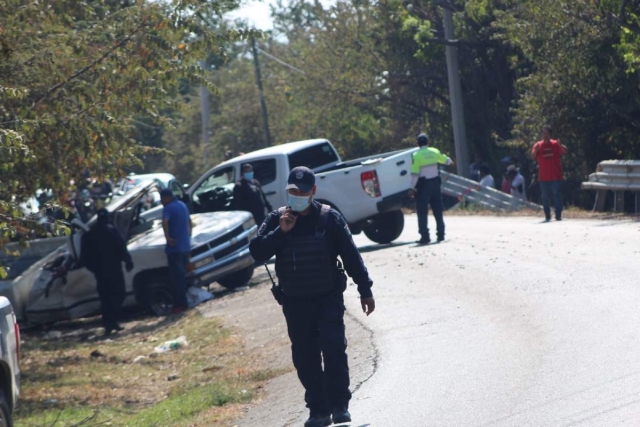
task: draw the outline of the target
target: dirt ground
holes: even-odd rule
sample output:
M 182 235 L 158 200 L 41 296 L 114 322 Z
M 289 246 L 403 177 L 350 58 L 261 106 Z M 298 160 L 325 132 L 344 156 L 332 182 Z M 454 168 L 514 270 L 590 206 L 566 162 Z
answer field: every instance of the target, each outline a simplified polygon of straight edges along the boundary
M 245 291 L 229 295 L 202 305 L 198 310 L 206 316 L 214 316 L 223 318 L 226 326 L 243 332 L 246 350 L 252 352 L 263 369 L 277 370 L 283 374 L 270 381 L 253 402 L 245 407 L 244 413 L 234 426 L 241 427 L 286 427 L 301 424 L 308 416 L 303 397 L 304 391 L 297 378 L 291 360 L 290 345 L 281 308 L 273 299 L 269 288 L 268 277 L 264 268 L 257 268 L 252 282 L 259 284 Z M 357 390 L 361 384 L 374 374 L 377 361 L 377 353 L 372 340 L 372 333 L 348 312 L 345 318 L 349 346 L 348 351 L 351 373 L 352 391 Z M 297 401 L 299 405 L 290 405 Z M 349 298 L 349 290 L 345 296 Z

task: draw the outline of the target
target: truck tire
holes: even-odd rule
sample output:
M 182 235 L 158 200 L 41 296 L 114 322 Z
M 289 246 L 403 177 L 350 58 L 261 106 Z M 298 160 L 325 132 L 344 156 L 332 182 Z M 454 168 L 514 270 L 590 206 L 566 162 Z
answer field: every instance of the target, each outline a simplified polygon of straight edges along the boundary
M 0 427 L 9 427 L 13 426 L 12 417 L 9 404 L 6 396 L 4 392 L 0 389 Z
M 400 210 L 395 210 L 376 215 L 368 221 L 369 223 L 363 230 L 366 236 L 375 243 L 384 244 L 392 242 L 400 236 L 404 227 L 404 213 Z
M 254 269 L 254 264 L 239 271 L 230 274 L 222 278 L 217 280 L 220 285 L 228 289 L 233 289 L 247 285 L 251 279 L 253 275 Z
M 143 299 L 145 305 L 157 316 L 165 316 L 171 313 L 175 304 L 171 282 L 168 278 L 156 275 L 150 278 L 144 288 Z

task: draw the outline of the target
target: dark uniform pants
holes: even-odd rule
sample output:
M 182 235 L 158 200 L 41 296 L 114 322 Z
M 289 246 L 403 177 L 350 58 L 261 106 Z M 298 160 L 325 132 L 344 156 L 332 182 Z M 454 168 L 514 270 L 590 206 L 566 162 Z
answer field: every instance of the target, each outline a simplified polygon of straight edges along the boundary
M 122 272 L 122 267 L 120 264 L 111 271 L 98 272 L 94 273 L 97 281 L 97 289 L 101 305 L 102 317 L 103 324 L 106 329 L 113 329 L 118 325 L 122 305 L 126 297 L 126 293 L 124 276 Z
M 305 400 L 312 414 L 327 415 L 333 410 L 347 405 L 351 398 L 348 362 L 346 351 L 347 345 L 345 333 L 344 316 L 345 308 L 342 293 L 336 293 L 331 295 L 309 299 L 285 299 L 283 310 L 287 322 L 288 332 L 292 345 L 293 362 L 300 380 L 306 391 Z
M 416 204 L 419 232 L 423 238 L 429 238 L 428 219 L 428 208 L 430 204 L 437 225 L 437 237 L 440 239 L 444 238 L 445 232 L 445 227 L 443 217 L 443 210 L 441 188 L 441 179 L 439 177 L 431 179 L 419 178 L 417 186 Z

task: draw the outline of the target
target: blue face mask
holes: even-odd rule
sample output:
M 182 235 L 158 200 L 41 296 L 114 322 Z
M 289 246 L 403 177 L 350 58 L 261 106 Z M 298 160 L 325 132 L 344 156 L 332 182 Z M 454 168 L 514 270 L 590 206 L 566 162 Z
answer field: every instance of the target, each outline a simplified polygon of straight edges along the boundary
M 310 196 L 295 196 L 288 193 L 288 204 L 294 212 L 302 212 L 308 208 L 310 204 Z
M 244 179 L 247 180 L 252 180 L 254 177 L 254 173 L 253 171 L 251 172 L 245 172 L 243 175 Z

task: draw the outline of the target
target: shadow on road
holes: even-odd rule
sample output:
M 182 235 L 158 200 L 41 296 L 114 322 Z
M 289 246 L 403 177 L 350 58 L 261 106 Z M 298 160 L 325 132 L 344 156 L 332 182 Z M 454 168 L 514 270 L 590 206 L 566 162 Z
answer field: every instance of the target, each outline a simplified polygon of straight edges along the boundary
M 415 242 L 402 242 L 400 243 L 380 244 L 376 244 L 359 247 L 358 249 L 360 253 L 364 253 L 375 252 L 381 250 L 388 249 L 405 246 L 415 244 Z

